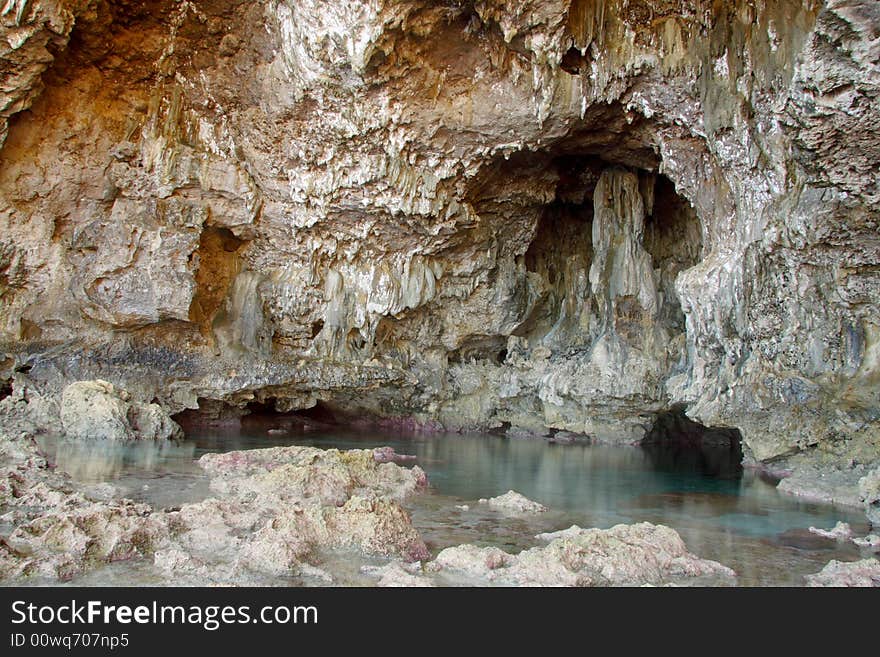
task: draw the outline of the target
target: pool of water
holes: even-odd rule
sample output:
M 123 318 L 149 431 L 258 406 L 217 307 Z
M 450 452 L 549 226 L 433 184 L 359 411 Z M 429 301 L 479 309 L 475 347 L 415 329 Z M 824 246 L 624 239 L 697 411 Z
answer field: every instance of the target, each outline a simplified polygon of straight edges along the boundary
M 721 448 L 706 450 L 665 447 L 616 447 L 581 443 L 560 444 L 487 435 L 447 435 L 411 436 L 371 431 L 331 431 L 270 434 L 264 425 L 240 430 L 203 430 L 192 432 L 184 443 L 117 445 L 97 443 L 45 442 L 44 447 L 61 469 L 84 483 L 111 483 L 125 495 L 161 508 L 210 497 L 207 479 L 195 462 L 204 453 L 296 444 L 345 449 L 391 445 L 398 453 L 414 455 L 429 477 L 430 491 L 408 502 L 414 521 L 432 551 L 463 543 L 495 545 L 513 552 L 536 545 L 535 534 L 575 525 L 605 528 L 618 524 L 646 521 L 668 525 L 679 531 L 692 553 L 727 564 L 737 572 L 740 585 L 803 585 L 803 575 L 817 572 L 831 559 L 849 561 L 871 556 L 853 544 L 824 539 L 808 532 L 810 526 L 830 528 L 838 521 L 846 521 L 862 536 L 870 530 L 860 510 L 804 502 L 777 492 L 774 483 L 738 466 L 734 451 Z M 533 518 L 506 517 L 478 503 L 478 499 L 499 495 L 512 489 L 549 507 L 552 511 Z

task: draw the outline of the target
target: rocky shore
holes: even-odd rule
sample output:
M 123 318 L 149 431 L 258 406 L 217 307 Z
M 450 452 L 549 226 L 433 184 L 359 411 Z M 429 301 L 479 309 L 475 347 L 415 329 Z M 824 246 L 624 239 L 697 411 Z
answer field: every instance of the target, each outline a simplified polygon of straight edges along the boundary
M 565 586 L 736 585 L 736 574 L 728 567 L 692 554 L 674 529 L 649 523 L 616 526 L 605 530 L 578 527 L 537 535 L 538 545 L 515 553 L 492 547 L 464 544 L 431 551 L 419 533 L 407 508 L 414 496 L 425 495 L 429 484 L 424 470 L 390 448 L 345 451 L 293 446 L 205 454 L 196 463 L 210 480 L 210 498 L 161 509 L 120 497 L 111 485 L 80 485 L 52 465 L 29 432 L 9 433 L 15 402 L 7 398 L 0 403 L 3 410 L 0 436 L 0 581 L 12 585 L 31 581 L 46 584 L 76 580 L 114 564 L 127 562 L 151 583 L 244 585 L 335 584 L 341 580 L 333 565 L 356 556 L 366 580 L 380 586 Z M 806 581 L 810 586 L 878 585 L 875 559 L 852 563 L 833 562 Z M 548 508 L 513 491 L 481 502 L 503 519 L 547 514 Z M 859 540 L 843 522 L 831 530 L 809 529 L 829 540 Z M 97 426 L 105 426 L 103 417 L 96 415 Z
M 628 0 L 489 0 L 473 3 L 260 0 L 226 3 L 108 0 L 34 0 L 6 3 L 0 19 L 0 305 L 0 391 L 39 406 L 45 399 L 73 434 L 84 409 L 102 419 L 100 434 L 117 441 L 172 436 L 170 417 L 189 410 L 233 418 L 254 404 L 284 412 L 297 410 L 427 429 L 501 431 L 514 435 L 575 435 L 598 442 L 638 444 L 672 413 L 685 414 L 718 437 L 741 444 L 747 464 L 790 474 L 782 489 L 816 499 L 868 505 L 876 518 L 880 436 L 880 295 L 878 227 L 878 5 L 872 0 L 692 1 Z
M 745 466 L 780 480 L 778 490 L 802 500 L 858 508 L 880 528 L 880 77 L 876 0 L 633 0 L 327 1 L 8 0 L 0 15 L 0 579 L 70 580 L 108 564 L 129 560 L 170 581 L 234 583 L 290 578 L 334 582 L 319 555 L 349 551 L 386 562 L 363 564 L 379 583 L 437 584 L 463 576 L 480 583 L 626 585 L 730 575 L 688 552 L 677 534 L 657 525 L 568 530 L 545 545 L 514 551 L 465 544 L 433 553 L 413 524 L 406 501 L 426 490 L 425 472 L 394 450 L 340 452 L 303 447 L 205 456 L 198 463 L 210 481 L 211 497 L 162 509 L 123 498 L 111 486 L 84 488 L 53 466 L 33 439 L 48 433 L 84 444 L 163 443 L 181 438 L 184 418 L 234 423 L 251 412 L 298 413 L 304 430 L 325 421 L 421 431 L 490 432 L 549 441 L 634 445 L 670 441 L 737 453 Z M 552 516 L 552 510 L 515 492 L 463 500 L 513 523 Z M 810 582 L 869 582 L 871 565 L 830 565 Z M 631 572 L 619 561 L 625 553 L 645 567 Z M 869 550 L 878 532 L 856 537 Z

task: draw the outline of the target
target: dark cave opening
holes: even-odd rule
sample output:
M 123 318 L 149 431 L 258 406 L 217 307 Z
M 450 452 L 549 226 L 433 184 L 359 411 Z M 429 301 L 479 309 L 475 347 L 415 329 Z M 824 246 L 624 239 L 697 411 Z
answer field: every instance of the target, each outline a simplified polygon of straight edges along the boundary
M 312 407 L 290 410 L 279 410 L 285 408 L 286 404 L 283 398 L 268 397 L 263 400 L 249 403 L 247 407 L 249 412 L 242 420 L 242 427 L 246 430 L 268 431 L 269 434 L 295 433 L 314 431 L 333 431 L 354 425 L 354 416 L 347 414 L 342 408 L 321 400 L 316 401 Z
M 554 200 L 541 208 L 533 239 L 522 258 L 526 271 L 537 275 L 542 281 L 540 295 L 531 313 L 513 333 L 519 337 L 527 337 L 531 341 L 545 338 L 552 332 L 556 345 L 570 347 L 579 347 L 589 341 L 589 336 L 580 329 L 577 314 L 578 300 L 589 296 L 584 284 L 593 258 L 592 229 L 593 214 L 592 195 L 605 164 L 598 157 L 567 155 L 556 158 L 549 163 L 549 167 L 558 177 Z
M 689 447 L 700 447 L 705 446 L 722 447 L 741 452 L 742 435 L 737 428 L 717 427 L 707 427 L 693 420 L 687 416 L 683 406 L 676 406 L 668 411 L 659 414 L 652 427 L 643 440 L 643 444 L 671 444 Z
M 448 362 L 452 364 L 465 363 L 476 361 L 487 361 L 502 365 L 507 356 L 506 341 L 506 336 L 473 336 L 456 349 L 448 353 Z
M 595 107 L 571 132 L 538 150 L 523 150 L 501 157 L 483 169 L 470 184 L 467 196 L 480 220 L 494 227 L 488 249 L 497 249 L 498 286 L 510 312 L 495 324 L 499 331 L 462 336 L 457 349 L 449 353 L 449 364 L 481 362 L 505 367 L 520 362 L 520 355 L 536 363 L 576 358 L 594 367 L 624 370 L 630 357 L 654 363 L 670 375 L 687 369 L 686 324 L 675 283 L 681 273 L 697 265 L 703 257 L 703 224 L 686 191 L 676 186 L 673 173 L 666 175 L 657 141 L 657 126 L 615 104 Z M 636 417 L 660 401 L 650 389 L 621 399 L 620 407 Z M 530 410 L 526 398 L 500 402 L 492 420 L 502 422 Z M 511 360 L 505 352 L 513 337 L 517 358 Z M 514 272 L 509 267 L 505 258 L 514 259 Z M 609 352 L 612 361 L 602 361 Z M 568 53 L 572 60 L 579 51 Z
M 186 434 L 198 427 L 211 426 L 240 426 L 241 418 L 248 413 L 247 409 L 219 400 L 198 397 L 196 409 L 187 409 L 171 416 L 173 420 L 179 424 Z
M 586 72 L 590 65 L 589 50 L 585 55 L 581 50 L 576 47 L 572 46 L 563 56 L 560 64 L 560 68 L 571 75 L 579 75 Z
M 198 398 L 198 409 L 188 409 L 172 416 L 187 435 L 201 435 L 206 430 L 237 433 L 274 434 L 286 434 L 317 430 L 324 430 L 351 424 L 351 419 L 338 409 L 322 401 L 318 401 L 309 409 L 283 410 L 288 404 L 285 397 L 268 396 L 259 397 L 241 405 L 219 400 Z
M 247 403 L 245 408 L 247 412 L 244 417 L 249 417 L 271 415 L 279 414 L 276 407 L 276 399 L 273 397 L 264 397 Z
M 346 342 L 348 349 L 355 353 L 361 353 L 365 348 L 367 344 L 360 330 L 356 328 L 352 328 L 348 333 L 346 337 Z
M 344 423 L 341 412 L 330 404 L 319 400 L 312 407 L 301 409 L 283 410 L 286 405 L 284 399 L 272 396 L 259 398 L 246 404 L 246 414 L 242 418 L 243 424 L 261 424 L 267 422 L 281 422 L 289 428 L 299 425 L 320 426 L 337 426 Z
M 341 424 L 340 413 L 338 409 L 324 401 L 318 400 L 312 407 L 305 409 L 301 409 L 291 412 L 292 416 L 308 422 L 326 425 L 337 425 Z
M 676 406 L 658 415 L 651 429 L 641 443 L 641 448 L 649 455 L 656 466 L 665 470 L 682 471 L 698 471 L 708 476 L 728 479 L 741 477 L 743 470 L 742 434 L 738 429 L 726 427 L 707 427 L 689 418 L 682 406 Z

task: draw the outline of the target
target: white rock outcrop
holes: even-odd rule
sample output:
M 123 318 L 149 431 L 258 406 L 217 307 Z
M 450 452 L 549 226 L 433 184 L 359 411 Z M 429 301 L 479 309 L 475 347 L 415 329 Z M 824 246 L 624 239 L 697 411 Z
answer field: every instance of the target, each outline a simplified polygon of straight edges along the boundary
M 606 530 L 573 527 L 544 537 L 551 542 L 546 546 L 528 549 L 513 555 L 494 547 L 463 545 L 443 549 L 426 568 L 430 571 L 463 575 L 474 580 L 502 585 L 547 586 L 630 586 L 646 584 L 658 585 L 702 577 L 734 583 L 736 575 L 732 570 L 716 562 L 699 558 L 689 552 L 679 535 L 672 528 L 648 523 L 618 525 Z
M 62 393 L 60 403 L 60 420 L 63 433 L 69 438 L 82 440 L 101 439 L 120 441 L 139 440 L 164 440 L 182 437 L 182 430 L 159 405 L 133 402 L 127 392 L 101 380 L 75 382 L 67 386 Z
M 851 562 L 830 561 L 819 573 L 806 576 L 807 585 L 811 587 L 880 587 L 880 562 L 876 559 L 864 559 L 859 561 Z
M 488 506 L 508 513 L 527 514 L 533 514 L 546 512 L 548 510 L 546 506 L 527 498 L 514 490 L 510 490 L 502 495 L 491 498 L 481 498 L 478 503 L 489 505 Z

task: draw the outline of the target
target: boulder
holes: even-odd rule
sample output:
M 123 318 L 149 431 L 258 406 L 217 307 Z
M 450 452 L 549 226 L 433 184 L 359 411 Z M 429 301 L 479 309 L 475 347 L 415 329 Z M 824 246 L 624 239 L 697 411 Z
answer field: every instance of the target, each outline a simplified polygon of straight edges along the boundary
M 514 490 L 510 490 L 502 495 L 490 499 L 483 498 L 478 501 L 482 504 L 487 504 L 491 507 L 505 512 L 521 514 L 533 514 L 542 513 L 548 511 L 547 507 L 537 502 L 530 500 Z
M 117 441 L 174 439 L 182 437 L 182 430 L 159 405 L 133 402 L 127 392 L 103 380 L 76 381 L 66 387 L 61 395 L 60 412 L 61 425 L 66 436 L 78 440 L 101 439 Z
M 392 462 L 377 462 L 373 450 L 326 450 L 310 447 L 291 446 L 203 455 L 198 464 L 211 476 L 211 487 L 219 497 L 184 506 L 173 515 L 180 528 L 173 542 L 173 552 L 163 553 L 161 564 L 166 571 L 178 569 L 185 576 L 193 573 L 193 559 L 204 564 L 212 555 L 226 554 L 251 571 L 273 576 L 306 576 L 326 580 L 309 562 L 319 550 L 356 550 L 366 554 L 399 558 L 411 562 L 430 558 L 426 546 L 399 501 L 426 487 L 427 479 L 420 467 L 404 468 Z
M 373 450 L 327 450 L 311 447 L 290 446 L 204 455 L 198 464 L 211 475 L 211 487 L 220 494 L 239 497 L 246 493 L 268 495 L 290 500 L 311 500 L 324 504 L 342 504 L 353 495 L 365 491 L 400 500 L 427 487 L 427 477 L 420 467 L 405 468 L 391 462 L 377 462 Z
M 479 582 L 526 586 L 586 586 L 657 585 L 703 577 L 712 578 L 712 582 L 732 583 L 736 575 L 732 570 L 716 562 L 700 558 L 688 552 L 680 536 L 672 528 L 648 523 L 639 523 L 632 525 L 618 525 L 607 530 L 572 527 L 561 532 L 543 535 L 551 540 L 548 546 L 532 548 L 513 555 L 496 548 L 465 545 L 444 549 L 428 567 L 434 571 L 449 571 L 471 577 Z
M 807 585 L 811 587 L 880 587 L 880 562 L 876 559 L 865 559 L 860 561 L 850 562 L 843 562 L 832 560 L 818 573 L 806 576 Z
M 378 578 L 377 587 L 404 587 L 408 588 L 419 587 L 434 587 L 435 583 L 430 578 L 414 574 L 408 571 L 406 567 L 398 562 L 392 562 L 381 567 L 377 567 L 365 566 L 361 568 L 361 572 Z

